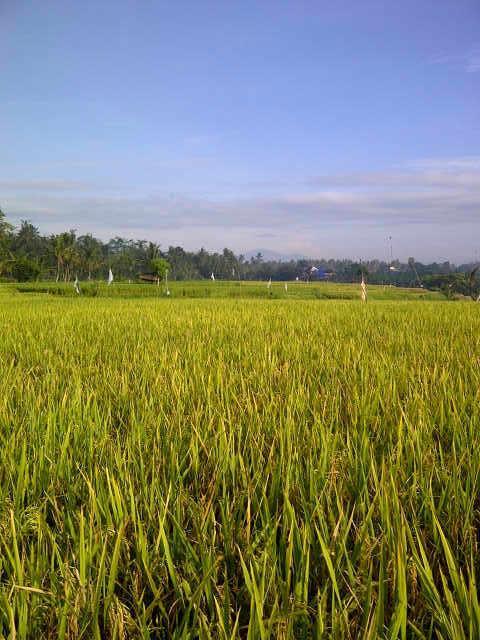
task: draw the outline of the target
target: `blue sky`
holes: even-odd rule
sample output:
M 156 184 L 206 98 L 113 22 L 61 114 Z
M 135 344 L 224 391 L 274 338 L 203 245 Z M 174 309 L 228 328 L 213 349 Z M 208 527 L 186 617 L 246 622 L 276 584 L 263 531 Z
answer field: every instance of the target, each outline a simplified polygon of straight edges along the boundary
M 393 236 L 394 253 L 400 258 L 471 260 L 478 256 L 480 227 L 480 7 L 478 0 L 373 0 L 225 2 L 93 2 L 0 0 L 0 206 L 14 222 L 29 218 L 46 233 L 71 228 L 108 238 L 116 235 L 145 238 L 189 248 L 220 249 L 227 245 L 239 253 L 260 247 L 286 254 L 363 258 L 388 256 L 387 236 Z

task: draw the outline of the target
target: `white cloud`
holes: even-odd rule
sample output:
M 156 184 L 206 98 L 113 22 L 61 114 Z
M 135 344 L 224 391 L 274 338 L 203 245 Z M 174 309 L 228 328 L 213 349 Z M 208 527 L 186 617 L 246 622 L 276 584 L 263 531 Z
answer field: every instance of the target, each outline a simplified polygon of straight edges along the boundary
M 470 73 L 479 72 L 480 70 L 480 49 L 478 49 L 470 53 L 466 60 L 466 71 Z
M 405 238 L 405 252 L 415 241 L 428 252 L 435 234 L 444 254 L 450 248 L 459 256 L 470 254 L 471 246 L 480 235 L 480 157 L 422 159 L 388 170 L 315 177 L 288 194 L 217 199 L 164 194 L 138 196 L 124 188 L 118 192 L 79 183 L 66 183 L 61 180 L 0 183 L 0 201 L 8 216 L 16 221 L 29 218 L 45 232 L 54 232 L 74 227 L 81 233 L 92 231 L 104 238 L 116 236 L 155 238 L 163 243 L 196 248 L 202 245 L 212 249 L 230 246 L 238 251 L 246 251 L 266 239 L 269 249 L 309 254 L 315 253 L 315 246 L 327 243 L 323 255 L 348 255 L 360 240 L 374 254 L 379 255 L 386 229 L 395 229 L 396 234 Z
M 64 180 L 0 180 L 0 190 L 5 191 L 11 191 L 20 192 L 24 191 L 39 192 L 84 191 L 98 189 L 98 185 L 93 184 L 80 181 Z
M 464 157 L 444 158 L 426 158 L 414 160 L 407 165 L 417 170 L 426 169 L 432 169 L 442 171 L 456 171 L 467 170 L 480 171 L 480 156 L 462 156 Z
M 444 54 L 436 56 L 430 61 L 434 64 L 447 65 L 467 72 L 468 73 L 480 72 L 480 45 L 475 45 L 466 51 L 449 54 Z

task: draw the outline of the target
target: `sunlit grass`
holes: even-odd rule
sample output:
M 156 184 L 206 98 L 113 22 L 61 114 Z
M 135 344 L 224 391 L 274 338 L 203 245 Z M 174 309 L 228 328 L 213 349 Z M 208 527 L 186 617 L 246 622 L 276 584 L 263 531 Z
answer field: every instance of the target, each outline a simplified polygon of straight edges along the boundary
M 111 299 L 2 294 L 0 301 L 0 452 L 0 629 L 6 638 L 52 638 L 473 638 L 480 638 L 480 608 L 477 597 L 480 466 L 480 305 L 421 301 L 361 303 L 357 300 L 253 300 Z
M 287 292 L 284 282 L 273 282 L 270 288 L 266 282 L 244 281 L 223 281 L 198 280 L 194 281 L 169 281 L 168 288 L 171 298 L 234 298 L 241 299 L 250 298 L 270 300 L 304 299 L 309 300 L 334 299 L 356 300 L 360 298 L 360 284 L 335 283 L 331 282 L 289 282 Z M 158 287 L 156 284 L 120 283 L 115 282 L 109 286 L 104 282 L 87 282 L 80 282 L 81 296 L 86 297 L 104 297 L 113 298 L 166 297 L 166 285 L 162 282 Z M 368 290 L 368 298 L 376 300 L 426 300 L 445 299 L 441 293 L 418 288 L 405 288 L 386 285 L 369 285 Z M 68 283 L 42 282 L 20 284 L 0 285 L 0 289 L 27 294 L 39 293 L 67 297 L 77 297 L 72 281 Z

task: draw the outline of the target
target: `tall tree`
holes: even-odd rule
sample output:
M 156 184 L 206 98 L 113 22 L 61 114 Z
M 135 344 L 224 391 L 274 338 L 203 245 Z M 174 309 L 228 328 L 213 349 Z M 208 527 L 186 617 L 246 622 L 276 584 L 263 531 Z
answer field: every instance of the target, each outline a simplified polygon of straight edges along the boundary
M 42 256 L 45 248 L 43 240 L 37 227 L 27 220 L 21 220 L 20 226 L 13 236 L 11 244 L 12 250 L 16 253 L 33 258 L 40 259 Z
M 87 279 L 91 281 L 92 273 L 98 270 L 102 264 L 102 243 L 90 234 L 85 234 L 87 235 L 80 236 L 77 241 L 77 247 L 82 268 L 87 274 Z
M 56 261 L 56 281 L 58 281 L 62 272 L 64 281 L 66 281 L 70 279 L 71 268 L 76 261 L 78 256 L 75 246 L 76 240 L 76 234 L 75 230 L 71 230 L 68 232 L 64 232 L 60 234 L 52 236 L 51 240 Z
M 12 260 L 12 254 L 9 246 L 11 239 L 11 234 L 13 227 L 7 220 L 4 213 L 0 208 L 0 275 L 4 275 L 7 272 L 9 264 Z

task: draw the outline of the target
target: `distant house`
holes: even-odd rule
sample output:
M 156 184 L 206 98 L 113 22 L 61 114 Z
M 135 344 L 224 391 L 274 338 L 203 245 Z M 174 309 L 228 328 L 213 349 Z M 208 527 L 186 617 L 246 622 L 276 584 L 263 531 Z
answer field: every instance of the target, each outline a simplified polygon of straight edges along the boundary
M 321 269 L 318 269 L 314 272 L 313 277 L 318 280 L 328 280 L 335 276 L 335 272 Z
M 139 274 L 139 278 L 142 282 L 157 283 L 158 279 L 157 275 L 151 274 Z
M 323 281 L 331 279 L 336 273 L 330 270 L 325 270 L 320 267 L 311 266 L 306 269 L 303 275 L 303 279 L 307 281 L 314 280 L 321 280 Z

